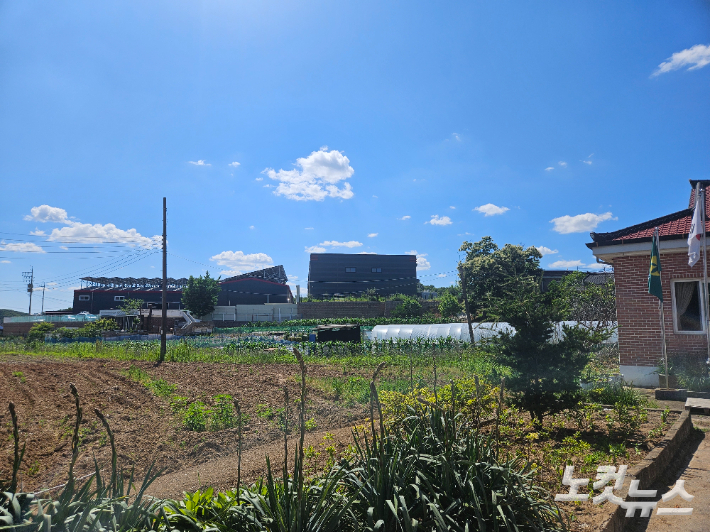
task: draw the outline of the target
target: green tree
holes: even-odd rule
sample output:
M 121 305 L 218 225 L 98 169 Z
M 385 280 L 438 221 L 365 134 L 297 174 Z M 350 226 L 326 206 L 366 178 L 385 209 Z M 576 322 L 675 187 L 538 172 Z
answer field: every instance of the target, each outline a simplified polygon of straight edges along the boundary
M 506 387 L 512 392 L 514 404 L 530 413 L 536 424 L 541 425 L 545 415 L 559 412 L 576 404 L 579 399 L 579 382 L 582 372 L 588 361 L 591 347 L 602 340 L 604 336 L 583 327 L 562 326 L 556 336 L 556 323 L 562 319 L 564 308 L 551 292 L 542 294 L 538 285 L 531 277 L 524 277 L 508 285 L 510 289 L 502 297 L 489 300 L 489 311 L 491 315 L 515 328 L 515 332 L 503 332 L 490 340 L 489 348 L 493 350 L 497 362 L 510 368 L 511 374 L 506 381 Z
M 599 285 L 588 281 L 589 274 L 582 272 L 574 272 L 565 276 L 562 280 L 551 283 L 549 290 L 558 301 L 563 319 L 581 322 L 587 326 L 599 329 L 611 327 L 616 320 L 615 286 L 611 278 Z
M 500 298 L 517 283 L 522 279 L 535 281 L 539 286 L 543 272 L 539 264 L 542 254 L 534 247 L 525 248 L 507 243 L 503 248 L 499 248 L 490 237 L 486 236 L 476 243 L 465 241 L 459 250 L 466 253 L 466 258 L 462 265 L 465 276 L 465 288 L 469 303 L 469 309 L 473 319 L 491 319 L 487 307 L 487 302 Z
M 116 330 L 119 328 L 115 320 L 108 318 L 101 318 L 86 325 L 80 329 L 75 333 L 77 337 L 93 338 L 97 338 L 101 336 L 103 332 L 107 331 Z
M 118 308 L 123 311 L 127 314 L 140 310 L 144 304 L 144 300 L 136 298 L 137 299 L 125 299 Z
M 418 299 L 407 296 L 401 296 L 401 302 L 391 313 L 391 317 L 410 317 L 421 316 L 422 312 L 422 306 Z
M 27 337 L 27 342 L 31 344 L 41 343 L 44 342 L 46 335 L 54 331 L 54 327 L 51 323 L 45 322 L 40 322 L 33 325 L 29 331 Z
M 182 302 L 186 309 L 196 316 L 201 317 L 209 314 L 213 312 L 220 292 L 219 278 L 215 279 L 210 277 L 208 270 L 204 276 L 196 277 L 190 276 L 187 285 L 183 290 L 182 297 Z
M 459 315 L 462 309 L 462 305 L 451 293 L 447 291 L 441 296 L 439 306 L 439 311 L 442 317 L 449 318 Z

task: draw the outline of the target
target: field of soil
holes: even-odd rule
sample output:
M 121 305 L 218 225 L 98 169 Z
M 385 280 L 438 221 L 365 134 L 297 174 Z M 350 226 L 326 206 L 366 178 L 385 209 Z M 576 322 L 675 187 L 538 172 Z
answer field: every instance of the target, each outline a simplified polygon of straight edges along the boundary
M 101 466 L 110 465 L 110 448 L 103 427 L 94 413 L 96 407 L 105 414 L 115 435 L 120 464 L 129 469 L 134 465 L 138 478 L 154 461 L 156 469 L 165 469 L 165 476 L 157 481 L 151 492 L 158 496 L 179 497 L 182 491 L 210 484 L 219 488 L 231 487 L 236 480 L 237 429 L 197 432 L 184 429 L 180 418 L 171 410 L 168 398 L 156 397 L 148 388 L 126 376 L 131 362 L 47 358 L 7 355 L 0 357 L 0 480 L 11 475 L 13 444 L 8 402 L 15 403 L 20 426 L 21 442 L 27 447 L 20 475 L 23 489 L 36 491 L 65 483 L 71 456 L 71 437 L 75 416 L 74 401 L 69 389 L 69 382 L 76 384 L 84 413 L 80 432 L 82 439 L 81 452 L 75 470 L 78 477 L 94 471 L 94 455 Z M 269 455 L 278 471 L 282 462 L 283 433 L 274 420 L 263 415 L 264 406 L 278 408 L 283 406 L 284 386 L 288 388 L 291 401 L 299 396 L 296 365 L 241 365 L 197 363 L 164 363 L 159 366 L 143 362 L 133 362 L 154 379 L 162 379 L 177 386 L 175 394 L 208 403 L 216 394 L 229 394 L 238 400 L 249 420 L 243 430 L 243 449 L 242 478 L 247 481 L 255 479 L 265 472 L 265 456 Z M 314 389 L 309 389 L 306 418 L 313 418 L 317 427 L 308 432 L 306 444 L 322 450 L 323 437 L 330 433 L 337 449 L 341 450 L 350 443 L 350 428 L 366 416 L 364 407 L 342 405 Z M 343 376 L 342 368 L 308 365 L 308 375 L 316 377 Z M 292 404 L 291 426 L 295 427 L 298 406 Z M 296 448 L 292 440 L 289 455 Z

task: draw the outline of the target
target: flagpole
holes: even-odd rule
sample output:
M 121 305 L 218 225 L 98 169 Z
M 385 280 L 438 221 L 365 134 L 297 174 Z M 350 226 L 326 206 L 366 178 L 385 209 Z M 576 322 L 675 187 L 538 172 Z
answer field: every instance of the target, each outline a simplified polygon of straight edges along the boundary
M 707 266 L 707 249 L 706 226 L 706 190 L 704 186 L 701 193 L 702 205 L 702 211 L 701 211 L 703 235 L 703 290 L 705 318 L 706 340 L 707 348 L 706 365 L 710 360 L 710 313 L 708 293 Z M 696 195 L 700 188 L 700 183 L 697 183 Z
M 661 327 L 662 355 L 664 364 L 665 384 L 665 389 L 669 388 L 669 384 L 668 365 L 666 344 L 665 331 L 665 322 L 663 298 L 659 297 L 659 306 Z M 658 227 L 654 228 L 654 234 L 653 239 L 654 239 L 660 262 L 660 241 Z M 662 276 L 661 269 L 658 268 L 659 283 L 662 288 Z

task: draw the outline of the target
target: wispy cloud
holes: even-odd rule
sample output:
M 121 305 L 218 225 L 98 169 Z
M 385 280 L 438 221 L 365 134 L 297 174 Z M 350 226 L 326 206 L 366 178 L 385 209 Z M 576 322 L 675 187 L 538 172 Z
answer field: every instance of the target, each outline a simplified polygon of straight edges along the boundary
M 239 275 L 239 274 L 268 267 L 273 264 L 273 259 L 265 253 L 258 253 L 246 254 L 241 251 L 224 251 L 211 257 L 210 260 L 215 262 L 219 265 L 228 268 L 220 272 L 222 275 Z
M 425 253 L 419 253 L 415 250 L 405 252 L 406 255 L 414 255 L 417 259 L 417 263 L 416 267 L 417 271 L 425 271 L 431 269 L 431 263 L 425 258 L 429 255 Z
M 650 76 L 653 77 L 688 66 L 687 71 L 698 69 L 710 64 L 710 45 L 697 44 L 687 49 L 672 54 L 672 56 L 660 64 L 657 68 Z
M 367 235 L 369 238 L 373 238 L 378 236 L 378 233 L 371 233 Z
M 453 210 L 457 209 L 456 208 L 455 206 L 450 206 L 449 208 Z
M 582 160 L 581 162 L 585 163 L 583 164 L 592 165 L 593 163 L 593 161 L 589 160 Z
M 544 169 L 547 171 L 553 171 L 555 168 L 551 166 Z
M 400 220 L 407 220 L 411 219 L 411 216 L 407 215 L 406 215 L 399 218 L 397 219 Z
M 14 252 L 23 253 L 46 253 L 43 249 L 34 243 L 29 242 L 21 243 L 8 243 L 2 242 L 3 245 L 0 245 L 0 251 Z
M 341 242 L 332 240 L 334 241 L 325 241 L 319 244 L 319 246 L 334 247 L 344 247 L 348 248 L 361 247 L 363 243 L 356 241 L 351 241 Z
M 312 230 L 315 228 L 311 227 L 307 227 L 303 229 L 307 230 Z
M 616 220 L 619 218 L 614 218 L 611 212 L 607 212 L 599 215 L 591 213 L 587 213 L 573 216 L 566 215 L 552 219 L 550 222 L 554 224 L 553 230 L 561 234 L 580 233 L 591 231 L 596 228 L 599 223 L 608 220 Z
M 211 166 L 211 164 L 210 163 L 206 163 L 205 160 L 199 160 L 197 161 L 188 161 L 188 163 L 197 166 Z
M 474 210 L 484 214 L 486 217 L 505 214 L 504 213 L 510 210 L 509 208 L 495 205 L 490 203 L 474 208 Z
M 558 164 L 560 167 L 564 167 L 563 168 L 568 166 L 568 163 L 564 161 L 559 161 Z
M 279 183 L 274 191 L 275 195 L 284 196 L 289 199 L 299 201 L 322 201 L 328 197 L 344 199 L 351 199 L 354 195 L 350 183 L 346 181 L 355 173 L 348 158 L 338 150 L 327 151 L 327 146 L 315 151 L 305 158 L 298 158 L 295 164 L 297 168 L 292 170 L 275 170 L 267 167 L 262 173 Z M 342 186 L 337 185 L 342 182 Z
M 588 270 L 593 270 L 602 269 L 606 266 L 604 264 L 594 263 L 586 264 L 580 260 L 558 260 L 548 265 L 548 268 L 557 269 L 575 269 L 580 268 Z
M 309 246 L 305 247 L 305 252 L 308 253 L 324 253 L 326 252 L 326 248 L 319 246 L 312 246 L 308 247 Z
M 263 181 L 263 177 L 259 177 L 254 180 L 258 182 L 260 181 Z
M 548 247 L 544 246 L 534 246 L 543 256 L 553 254 L 557 254 L 559 250 L 554 250 Z
M 460 142 L 461 140 L 460 135 L 457 133 L 452 133 L 452 135 L 455 140 Z
M 8 260 L 3 260 L 1 261 L 0 262 L 1 263 L 5 264 L 9 264 L 12 262 Z
M 252 230 L 256 228 L 255 227 L 254 225 L 250 225 L 252 226 L 248 226 L 250 227 L 248 228 Z
M 448 275 L 444 273 L 441 273 L 436 276 L 439 278 L 444 278 L 448 276 Z
M 235 161 L 236 162 L 229 163 L 228 166 L 231 167 L 236 168 L 240 166 L 240 163 Z
M 439 217 L 439 215 L 432 215 L 430 220 L 424 223 L 439 226 L 443 226 L 450 225 L 453 223 L 449 217 L 445 216 Z
M 40 230 L 36 228 L 34 231 L 30 231 L 30 235 L 37 236 L 46 236 L 46 233 L 42 230 Z

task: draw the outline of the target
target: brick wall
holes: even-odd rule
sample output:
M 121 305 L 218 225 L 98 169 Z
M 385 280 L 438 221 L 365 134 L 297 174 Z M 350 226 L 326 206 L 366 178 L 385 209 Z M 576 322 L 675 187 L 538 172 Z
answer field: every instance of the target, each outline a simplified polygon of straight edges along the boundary
M 31 328 L 37 322 L 14 322 L 12 323 L 3 323 L 4 331 L 4 336 L 26 336 Z M 77 324 L 69 322 L 50 322 L 55 328 L 66 327 L 70 327 L 77 328 L 84 325 L 84 323 Z
M 655 366 L 661 357 L 661 334 L 658 301 L 656 297 L 648 294 L 648 276 L 650 257 L 645 255 L 618 257 L 614 259 L 614 265 L 620 360 L 621 365 L 646 366 Z M 690 269 L 687 264 L 688 258 L 686 253 L 669 253 L 661 255 L 663 298 L 664 296 L 666 341 L 668 355 L 691 354 L 703 357 L 707 351 L 706 335 L 702 334 L 674 334 L 671 289 L 671 280 L 678 279 L 702 278 L 702 260 Z

